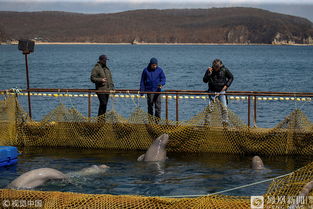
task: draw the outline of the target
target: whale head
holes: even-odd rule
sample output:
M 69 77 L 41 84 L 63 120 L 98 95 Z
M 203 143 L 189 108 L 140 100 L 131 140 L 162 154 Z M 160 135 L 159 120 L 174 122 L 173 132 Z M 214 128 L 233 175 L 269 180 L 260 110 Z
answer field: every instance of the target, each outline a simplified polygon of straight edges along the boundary
M 169 135 L 167 134 L 163 134 L 157 138 L 156 141 L 157 141 L 161 144 L 165 146 L 168 142 L 169 138 Z
M 252 168 L 255 169 L 264 169 L 264 165 L 262 159 L 258 156 L 254 156 L 252 159 Z

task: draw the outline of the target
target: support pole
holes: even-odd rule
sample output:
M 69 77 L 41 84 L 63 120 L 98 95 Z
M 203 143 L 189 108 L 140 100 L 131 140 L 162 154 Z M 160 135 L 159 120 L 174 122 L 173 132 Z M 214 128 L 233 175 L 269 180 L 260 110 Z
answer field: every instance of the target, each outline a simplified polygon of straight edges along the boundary
M 179 107 L 178 102 L 179 96 L 177 92 L 176 97 L 176 119 L 177 123 L 179 120 L 179 108 L 178 110 Z
M 250 124 L 251 110 L 251 106 L 250 108 L 251 104 L 251 98 L 252 97 L 248 96 L 248 126 L 250 129 Z
M 166 93 L 166 119 L 168 122 L 168 96 Z
M 256 108 L 257 104 L 257 97 L 256 96 L 252 97 L 254 98 L 254 119 L 253 124 L 254 122 L 254 127 L 256 127 L 256 121 L 257 115 L 256 117 L 257 113 L 257 106 Z
M 88 92 L 88 118 L 90 121 L 91 115 L 91 92 Z
M 28 94 L 28 100 L 29 116 L 31 120 L 32 118 L 31 103 L 30 93 L 29 88 L 30 90 L 29 77 L 28 62 L 28 57 L 27 55 L 30 54 L 27 51 L 22 53 L 25 55 L 26 71 L 27 86 Z

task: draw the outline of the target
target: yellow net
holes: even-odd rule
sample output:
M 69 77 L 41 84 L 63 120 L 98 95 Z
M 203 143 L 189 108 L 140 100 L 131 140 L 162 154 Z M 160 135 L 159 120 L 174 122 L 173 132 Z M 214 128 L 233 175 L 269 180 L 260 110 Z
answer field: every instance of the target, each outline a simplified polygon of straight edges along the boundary
M 0 145 L 7 145 L 53 147 L 69 147 L 92 148 L 114 149 L 133 150 L 144 150 L 148 148 L 151 143 L 155 138 L 163 133 L 169 133 L 170 139 L 166 150 L 176 152 L 202 152 L 225 153 L 251 154 L 268 155 L 288 155 L 292 154 L 305 155 L 311 155 L 313 152 L 313 125 L 308 119 L 304 113 L 298 109 L 295 110 L 274 128 L 250 128 L 245 125 L 237 115 L 228 109 L 229 122 L 226 127 L 223 123 L 223 111 L 217 102 L 210 106 L 206 107 L 203 111 L 186 121 L 180 121 L 160 120 L 148 114 L 140 108 L 136 108 L 128 118 L 123 117 L 117 112 L 113 110 L 109 111 L 105 116 L 89 118 L 83 116 L 80 112 L 73 108 L 67 108 L 64 104 L 60 104 L 40 121 L 34 121 L 29 119 L 14 97 L 9 97 L 5 100 L 0 102 L 0 126 L 1 130 L 0 137 Z
M 0 145 L 13 144 L 17 143 L 16 138 L 16 114 L 17 110 L 16 99 L 15 97 L 9 97 L 4 100 L 0 101 Z
M 313 125 L 304 114 L 298 109 L 294 111 L 275 127 L 270 129 L 254 128 L 248 128 L 235 113 L 229 110 L 229 123 L 226 127 L 222 121 L 222 111 L 219 104 L 215 103 L 187 121 L 181 121 L 157 120 L 138 107 L 127 119 L 114 111 L 107 112 L 106 116 L 91 118 L 85 117 L 74 108 L 67 108 L 63 103 L 58 106 L 40 121 L 31 121 L 18 103 L 16 97 L 8 97 L 0 103 L 0 145 L 55 147 L 73 147 L 133 150 L 137 149 L 146 150 L 154 139 L 162 133 L 169 133 L 170 139 L 166 150 L 174 152 L 203 152 L 278 155 L 294 154 L 311 155 L 313 150 Z M 256 204 L 259 202 L 250 202 L 250 197 L 238 196 L 214 195 L 191 198 L 179 198 L 149 197 L 126 195 L 101 195 L 36 191 L 30 191 L 2 189 L 0 193 L 0 199 L 2 203 L 15 204 L 26 204 L 30 208 L 36 208 L 36 199 L 45 208 L 250 208 L 252 204 Z M 313 162 L 306 166 L 285 177 L 273 181 L 264 195 L 264 208 L 286 208 L 294 203 L 287 199 L 297 196 L 305 184 L 312 180 Z M 304 208 L 312 208 L 313 200 L 309 199 L 300 205 Z M 23 200 L 23 202 L 14 202 L 14 200 Z M 281 197 L 285 197 L 284 202 Z

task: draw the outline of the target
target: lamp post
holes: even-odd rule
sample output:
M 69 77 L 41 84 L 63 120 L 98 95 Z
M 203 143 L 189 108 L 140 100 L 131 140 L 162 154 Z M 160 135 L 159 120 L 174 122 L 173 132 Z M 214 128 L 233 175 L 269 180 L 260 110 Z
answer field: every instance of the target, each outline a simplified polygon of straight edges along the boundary
M 27 87 L 28 93 L 28 102 L 29 112 L 29 116 L 32 120 L 31 103 L 30 95 L 29 88 L 30 90 L 29 79 L 28 60 L 28 54 L 29 54 L 34 51 L 34 48 L 35 42 L 30 40 L 19 40 L 18 47 L 18 49 L 22 51 L 25 56 L 26 72 Z

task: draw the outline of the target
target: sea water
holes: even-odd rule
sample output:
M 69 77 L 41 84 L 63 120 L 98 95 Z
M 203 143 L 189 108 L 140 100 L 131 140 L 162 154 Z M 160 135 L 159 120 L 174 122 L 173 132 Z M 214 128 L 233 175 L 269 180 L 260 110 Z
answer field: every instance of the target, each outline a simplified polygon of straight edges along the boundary
M 109 59 L 107 63 L 112 72 L 114 83 L 116 89 L 139 89 L 142 70 L 146 67 L 151 57 L 157 57 L 160 66 L 164 70 L 167 80 L 164 90 L 172 89 L 187 90 L 208 90 L 207 84 L 201 81 L 205 72 L 215 58 L 221 59 L 226 67 L 234 74 L 234 80 L 229 90 L 242 91 L 306 92 L 313 92 L 313 67 L 313 46 L 232 45 L 37 45 L 33 54 L 28 55 L 30 82 L 30 88 L 69 88 L 94 89 L 94 85 L 90 80 L 90 73 L 100 54 L 106 54 Z M 18 50 L 16 45 L 0 45 L 0 90 L 13 88 L 26 89 L 25 56 Z M 257 101 L 257 127 L 273 127 L 287 116 L 295 109 L 302 109 L 312 120 L 312 102 L 282 101 Z M 32 104 L 33 119 L 40 120 L 59 104 L 63 103 L 75 108 L 86 116 L 88 108 L 87 98 L 54 98 L 33 96 Z M 204 109 L 209 101 L 200 99 L 180 99 L 179 104 L 179 120 L 187 120 Z M 137 100 L 127 99 L 110 99 L 108 109 L 116 109 L 121 115 L 128 117 L 134 109 L 138 106 L 146 110 L 146 99 Z M 237 114 L 247 124 L 247 100 L 229 100 L 229 108 Z M 169 119 L 175 120 L 175 101 L 169 100 Z M 98 108 L 98 101 L 95 96 L 92 101 L 92 115 L 96 117 Z M 18 99 L 27 111 L 27 96 Z M 162 118 L 165 117 L 165 107 L 163 102 Z
M 308 156 L 289 157 L 285 156 L 266 157 L 262 157 L 265 165 L 266 169 L 262 170 L 255 170 L 251 169 L 251 156 L 232 155 L 226 154 L 198 153 L 168 153 L 169 159 L 165 162 L 161 163 L 137 162 L 137 157 L 144 153 L 143 151 L 128 151 L 94 150 L 53 148 L 21 148 L 22 153 L 19 157 L 18 165 L 7 167 L 0 167 L 0 188 L 4 188 L 13 180 L 20 175 L 30 170 L 44 167 L 55 168 L 65 173 L 79 170 L 92 165 L 107 164 L 110 168 L 106 172 L 98 175 L 88 176 L 77 176 L 72 178 L 68 181 L 51 181 L 37 188 L 35 190 L 72 192 L 96 194 L 163 196 L 206 195 L 265 180 L 269 181 L 222 194 L 247 196 L 254 195 L 260 195 L 266 193 L 268 187 L 272 182 L 270 179 L 289 173 L 311 162 L 312 158 Z
M 105 54 L 109 57 L 108 65 L 112 72 L 115 88 L 120 89 L 138 89 L 142 71 L 147 65 L 151 57 L 156 57 L 159 61 L 159 66 L 163 68 L 167 78 L 167 82 L 163 89 L 206 90 L 208 85 L 201 81 L 205 72 L 215 58 L 220 58 L 226 66 L 234 74 L 234 81 L 229 90 L 246 91 L 263 91 L 312 92 L 313 46 L 265 46 L 193 45 L 151 45 L 38 45 L 29 57 L 30 88 L 71 88 L 94 89 L 94 84 L 90 82 L 90 73 L 92 68 L 97 61 L 99 55 Z M 111 167 L 107 173 L 95 176 L 74 179 L 70 182 L 51 182 L 37 189 L 106 194 L 171 195 L 201 195 L 211 193 L 278 176 L 292 171 L 311 161 L 311 157 L 263 157 L 267 169 L 261 172 L 250 169 L 251 156 L 244 156 L 203 153 L 193 154 L 169 153 L 169 160 L 165 163 L 149 164 L 135 161 L 142 152 L 131 151 L 85 150 L 65 150 L 59 149 L 24 149 L 16 166 L 0 168 L 0 188 L 4 187 L 15 178 L 25 172 L 35 168 L 46 167 L 56 168 L 63 172 L 75 171 L 94 164 L 106 164 Z M 20 88 L 26 89 L 26 80 L 24 55 L 18 50 L 16 45 L 0 45 L 0 89 Z M 257 101 L 257 126 L 267 128 L 274 127 L 295 109 L 300 109 L 312 120 L 312 102 L 286 101 Z M 33 119 L 40 120 L 60 103 L 78 109 L 83 115 L 87 115 L 87 97 L 63 98 L 32 96 Z M 139 107 L 146 110 L 146 99 L 118 99 L 109 100 L 109 110 L 115 110 L 124 117 L 128 117 L 135 108 Z M 200 99 L 180 99 L 179 104 L 179 120 L 188 120 L 204 109 L 208 101 Z M 229 108 L 239 116 L 243 121 L 247 123 L 247 101 L 239 100 L 229 100 Z M 269 183 L 227 193 L 233 195 L 256 195 L 265 193 Z M 171 120 L 175 120 L 175 101 L 169 100 L 169 116 Z M 98 105 L 97 97 L 92 99 L 92 115 L 96 117 Z M 27 97 L 20 96 L 19 101 L 27 111 Z M 162 117 L 165 118 L 163 105 Z

